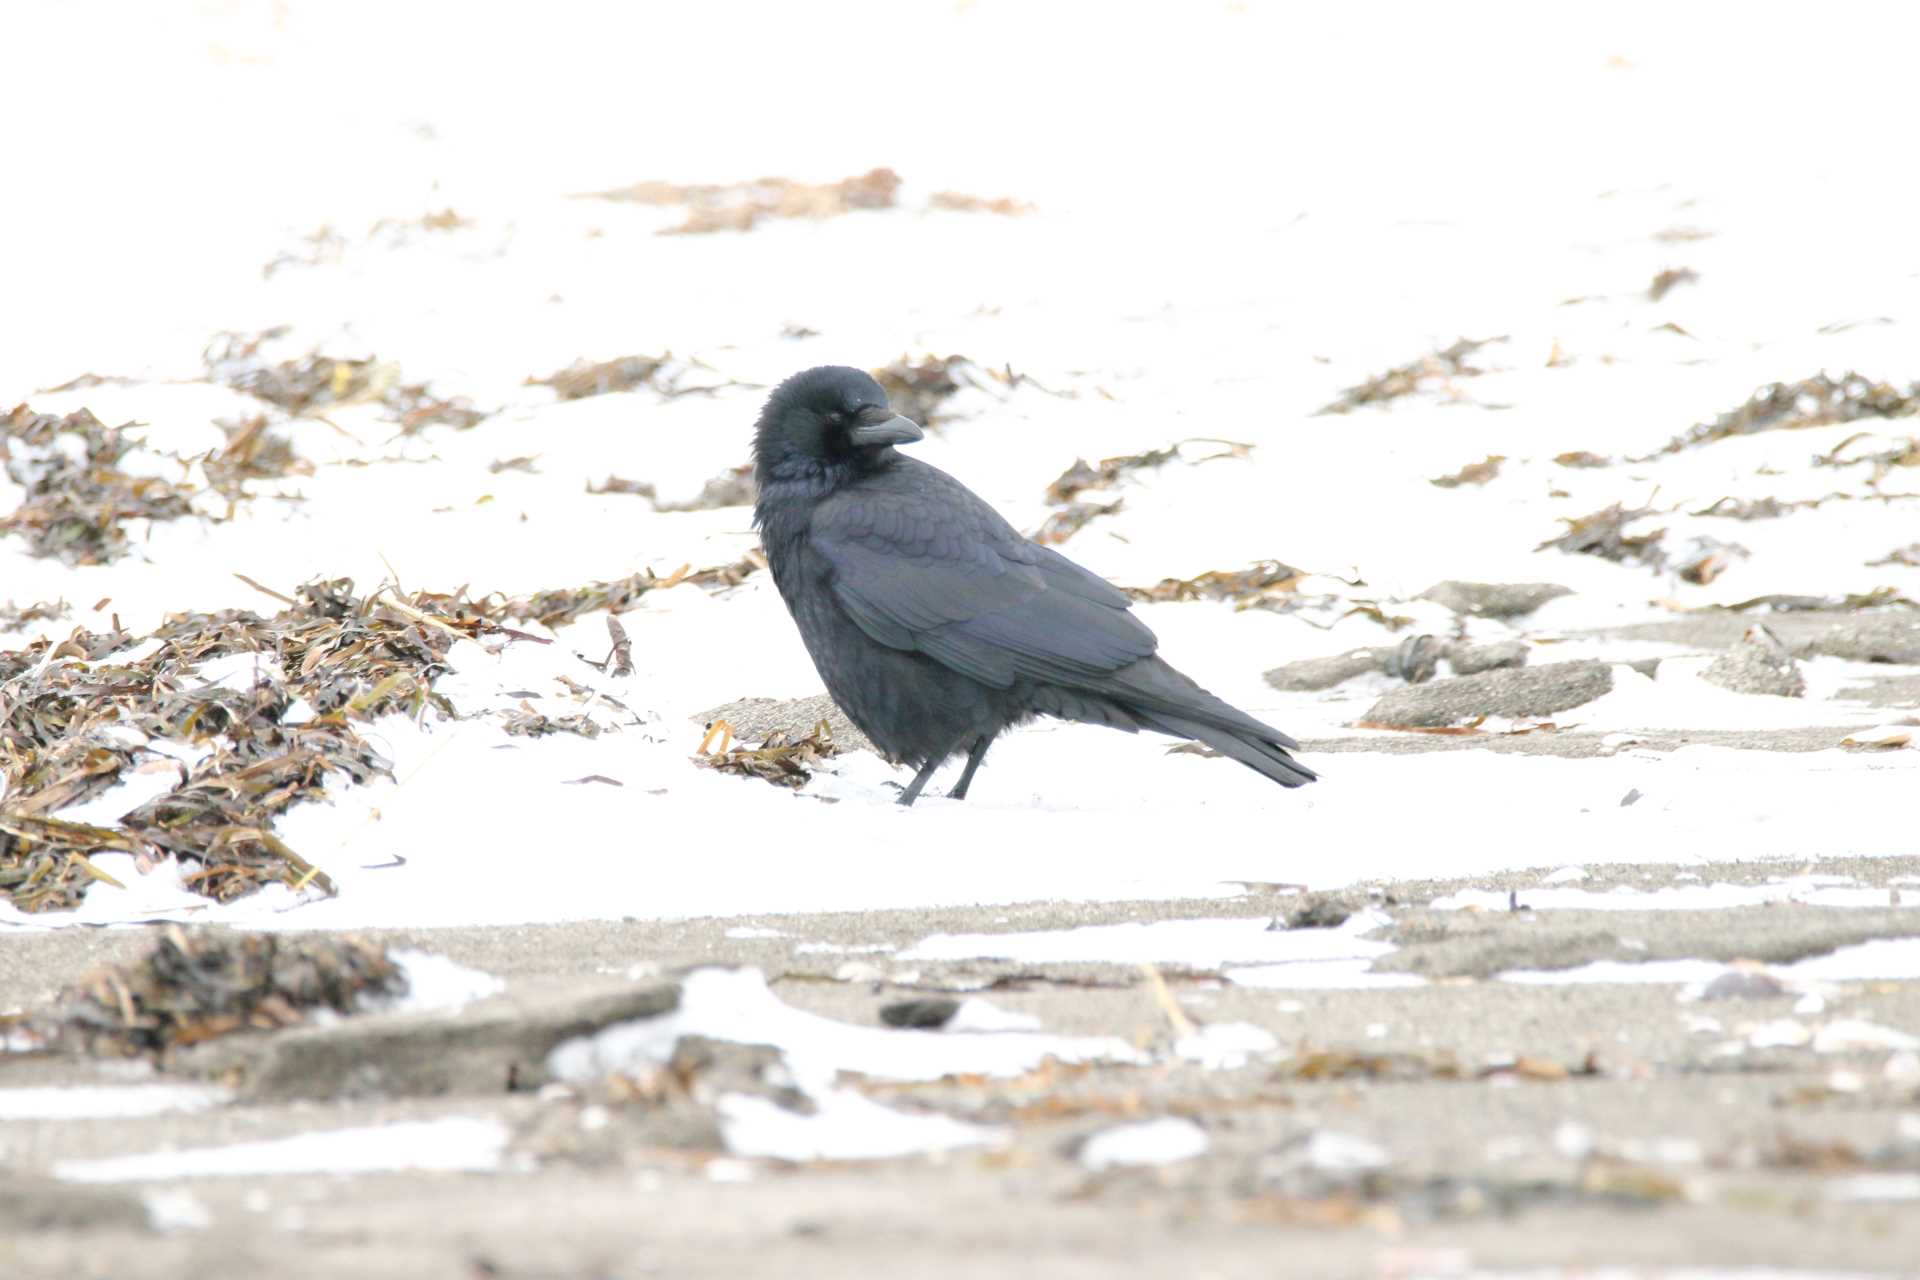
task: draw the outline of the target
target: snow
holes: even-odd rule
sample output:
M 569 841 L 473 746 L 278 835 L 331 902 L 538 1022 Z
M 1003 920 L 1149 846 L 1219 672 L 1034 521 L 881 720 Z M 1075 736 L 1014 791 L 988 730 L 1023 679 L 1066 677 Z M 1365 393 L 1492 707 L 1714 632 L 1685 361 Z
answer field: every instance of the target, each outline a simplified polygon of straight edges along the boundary
M 493 414 L 471 430 L 404 435 L 367 404 L 274 425 L 313 466 L 234 506 L 203 493 L 194 518 L 136 528 L 118 564 L 70 568 L 0 534 L 0 603 L 66 599 L 72 616 L 0 637 L 5 648 L 121 622 L 142 635 L 171 610 L 277 607 L 236 574 L 285 592 L 313 576 L 512 594 L 735 559 L 755 542 L 745 508 L 663 514 L 642 498 L 584 492 L 614 473 L 682 498 L 742 458 L 765 385 L 803 366 L 956 352 L 1029 377 L 1013 387 L 977 372 L 917 454 L 956 473 L 1028 530 L 1045 517 L 1044 487 L 1068 465 L 1201 436 L 1249 442 L 1248 457 L 1169 465 L 1120 482 L 1125 509 L 1089 524 L 1063 550 L 1129 586 L 1280 557 L 1333 602 L 1295 616 L 1204 603 L 1141 605 L 1168 658 L 1219 694 L 1297 735 L 1376 745 L 1396 735 L 1354 729 L 1385 678 L 1315 694 L 1276 693 L 1260 675 L 1281 662 L 1401 639 L 1350 607 L 1370 599 L 1440 635 L 1456 620 L 1413 595 L 1441 579 L 1560 582 L 1576 590 L 1527 622 L 1537 658 L 1660 656 L 1655 678 L 1617 666 L 1614 692 L 1555 721 L 1617 736 L 1606 759 L 1531 758 L 1483 751 L 1311 754 L 1323 783 L 1285 794 L 1236 766 L 1101 729 L 1039 724 L 997 744 L 968 801 L 892 805 L 897 773 L 867 754 L 840 756 L 798 795 L 692 767 L 700 711 L 744 695 L 803 696 L 821 687 L 766 573 L 714 596 L 691 584 L 653 592 L 625 615 L 637 671 L 615 680 L 582 663 L 608 647 L 599 615 L 498 648 L 461 642 L 439 687 L 469 719 L 389 718 L 367 729 L 395 777 L 292 809 L 276 832 L 339 886 L 338 897 L 275 887 L 223 906 L 187 891 L 179 864 L 107 854 L 80 910 L 31 916 L 0 906 L 0 926 L 39 929 L 165 919 L 290 929 L 447 926 L 1235 897 L 1247 881 L 1335 886 L 1506 870 L 1815 856 L 1909 857 L 1920 750 L 1841 750 L 1903 733 L 1901 710 L 1830 697 L 1885 671 L 1817 657 L 1804 700 L 1735 695 L 1699 679 L 1708 657 L 1671 644 L 1597 645 L 1576 632 L 1774 592 L 1920 594 L 1920 567 L 1868 562 L 1914 539 L 1913 469 L 1894 468 L 1871 501 L 1864 467 L 1810 467 L 1857 431 L 1897 441 L 1908 424 L 1870 421 L 1756 435 L 1594 471 L 1555 465 L 1562 450 L 1641 457 L 1774 381 L 1845 370 L 1909 379 L 1920 306 L 1905 170 L 1907 14 L 1847 56 L 1843 93 L 1773 93 L 1778 66 L 1804 63 L 1802 23 L 1763 15 L 1739 27 L 1665 6 L 1610 6 L 1602 28 L 1513 17 L 1526 58 L 1428 8 L 1396 9 L 1389 43 L 1363 9 L 1236 5 L 1098 12 L 1103 56 L 1058 61 L 1052 42 L 1078 47 L 1089 10 L 923 3 L 834 29 L 846 66 L 891 65 L 903 29 L 952 55 L 917 67 L 912 110 L 875 113 L 862 77 L 815 77 L 802 110 L 755 95 L 817 24 L 800 10 L 758 12 L 746 46 L 726 5 L 626 12 L 572 3 L 483 22 L 446 5 L 341 0 L 166 19 L 151 5 L 115 4 L 107 43 L 93 10 L 37 7 L 34 47 L 88 49 L 88 78 L 117 92 L 76 101 L 58 58 L 15 67 L 14 97 L 67 104 L 8 153 L 26 182 L 56 174 L 62 197 L 10 207 L 10 294 L 34 300 L 0 340 L 0 403 L 140 423 L 127 469 L 200 481 L 217 422 L 263 412 L 262 402 L 206 381 L 201 354 L 214 333 L 291 325 L 270 356 L 371 355 Z M 1349 934 L 1266 934 L 1263 923 L 1199 921 L 1012 942 L 930 937 L 919 947 L 1205 965 L 1260 987 L 1409 985 L 1420 980 L 1364 972 L 1379 945 Z M 656 235 L 673 213 L 579 196 L 640 180 L 836 179 L 884 163 L 903 173 L 902 208 L 706 237 Z M 1534 548 L 1573 518 L 1617 501 L 1650 503 L 1672 546 L 1706 534 L 1750 549 L 1713 583 Z M 1489 337 L 1482 376 L 1334 418 L 1313 416 L 1347 386 L 1465 336 Z M 670 350 L 699 395 L 637 391 L 564 403 L 528 381 L 581 359 Z M 1567 887 L 1521 893 L 1534 909 L 1782 901 L 1870 906 L 1864 887 L 1701 888 L 1611 901 Z M 1638 750 L 1636 731 L 1800 727 L 1833 729 L 1830 751 Z M 1102 107 L 1102 129 L 1074 129 L 975 83 L 978 68 Z M 593 716 L 601 737 L 509 738 L 489 715 L 521 703 Z M 172 783 L 163 759 L 58 818 L 108 823 Z M 1772 521 L 1694 515 L 1723 496 L 1816 498 L 1852 496 Z M 1444 102 L 1473 145 L 1409 145 L 1402 101 Z M 1744 114 L 1709 147 L 1683 128 L 1706 81 Z M 1020 219 L 929 211 L 941 188 L 1030 201 Z M 723 45 L 734 93 L 714 95 L 708 58 L 658 58 L 636 79 L 631 50 Z M 1307 120 L 1254 165 L 1232 121 Z M 543 93 L 506 96 L 462 69 L 497 55 Z M 615 146 L 637 120 L 675 118 L 698 100 L 702 126 Z M 1508 460 L 1484 489 L 1427 483 L 1491 452 Z M 244 686 L 256 660 L 236 654 L 182 677 Z M 1701 275 L 1656 303 L 1646 283 L 1672 265 Z M 1165 91 L 1142 95 L 1120 68 L 1161 67 Z M 420 59 L 457 29 L 470 57 Z M 133 382 L 41 391 L 88 371 Z M 420 216 L 451 207 L 467 225 L 428 232 Z M 1518 634 L 1503 622 L 1466 620 L 1476 640 Z M 340 95 L 343 65 L 383 93 Z M 567 694 L 563 675 L 632 708 Z M 353 164 L 314 164 L 313 137 Z M 197 748 L 148 744 L 189 765 Z M 0 513 L 22 488 L 0 476 Z M 533 454 L 535 472 L 490 470 Z
M 775 998 L 758 970 L 700 969 L 685 977 L 677 1010 L 661 1016 L 611 1026 L 589 1036 L 563 1042 L 548 1060 L 556 1079 L 581 1083 L 617 1073 L 630 1074 L 667 1062 L 681 1036 L 694 1035 L 739 1043 L 775 1045 L 802 1087 L 821 1088 L 843 1071 L 889 1080 L 931 1080 L 955 1073 L 1007 1077 L 1035 1069 L 1050 1057 L 1064 1063 L 1093 1062 L 1137 1063 L 1146 1060 L 1140 1052 L 1116 1037 L 1072 1037 L 1017 1030 L 977 1031 L 921 1031 L 855 1026 L 793 1008 Z
M 843 1071 L 886 1080 L 934 1080 L 951 1075 L 1015 1076 L 1054 1061 L 1140 1063 L 1147 1057 L 1117 1037 L 1060 1037 L 1031 1030 L 1035 1020 L 1006 1013 L 978 1000 L 965 1001 L 959 1016 L 938 1032 L 855 1026 L 792 1008 L 775 998 L 758 970 L 701 969 L 686 976 L 677 1008 L 669 1014 L 618 1024 L 560 1044 L 548 1058 L 555 1078 L 578 1085 L 613 1074 L 635 1076 L 667 1062 L 684 1035 L 778 1048 L 784 1073 L 812 1107 L 811 1115 L 757 1095 L 725 1094 L 718 1101 L 722 1135 L 733 1154 L 794 1160 L 871 1159 L 1002 1143 L 1006 1133 L 939 1115 L 893 1109 L 835 1083 Z
M 0 1119 L 43 1121 L 100 1118 L 130 1118 L 206 1110 L 223 1105 L 233 1096 L 229 1090 L 208 1086 L 155 1083 L 139 1085 L 105 1086 L 45 1086 L 0 1088 Z
M 1789 963 L 1765 966 L 1763 970 L 1792 987 L 1849 981 L 1920 979 L 1920 947 L 1912 938 L 1892 938 L 1839 947 L 1830 952 Z M 1571 983 L 1658 983 L 1691 984 L 1700 988 L 1730 969 L 1718 962 L 1694 959 L 1638 962 L 1598 961 L 1575 967 L 1553 970 L 1510 970 L 1497 975 L 1503 981 L 1534 985 L 1557 985 Z
M 960 1121 L 937 1113 L 912 1113 L 880 1105 L 851 1090 L 837 1089 L 811 1097 L 814 1114 L 802 1114 L 782 1107 L 770 1099 L 746 1094 L 724 1094 L 716 1103 L 723 1140 L 735 1155 L 769 1157 L 795 1161 L 877 1159 L 1000 1144 L 1007 1139 L 1006 1131 Z
M 506 989 L 506 982 L 497 976 L 460 964 L 443 956 L 410 948 L 391 948 L 387 956 L 402 970 L 407 982 L 407 993 L 395 999 L 376 999 L 368 1002 L 373 1008 L 383 1011 L 415 1013 L 455 1011 L 468 1004 L 500 993 Z
M 63 1181 L 83 1183 L 158 1181 L 192 1178 L 278 1176 L 301 1174 L 362 1174 L 407 1171 L 489 1171 L 499 1168 L 509 1136 L 506 1126 L 495 1120 L 475 1117 L 448 1118 L 329 1130 L 221 1146 L 91 1159 L 72 1159 L 55 1162 L 52 1175 Z
M 1205 1130 L 1189 1119 L 1170 1117 L 1102 1130 L 1087 1140 L 1081 1149 L 1079 1158 L 1083 1166 L 1096 1172 L 1121 1167 L 1166 1165 L 1195 1158 L 1206 1153 L 1210 1144 Z

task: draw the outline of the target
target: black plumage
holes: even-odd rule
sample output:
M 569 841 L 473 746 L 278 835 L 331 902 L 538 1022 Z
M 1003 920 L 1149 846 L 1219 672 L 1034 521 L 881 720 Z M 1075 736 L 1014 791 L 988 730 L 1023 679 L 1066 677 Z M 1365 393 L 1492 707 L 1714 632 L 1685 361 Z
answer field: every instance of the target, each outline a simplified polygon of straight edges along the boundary
M 967 751 L 967 766 L 950 795 L 962 799 L 995 736 L 1039 714 L 1133 731 L 1146 729 L 1204 743 L 1286 787 L 1299 786 L 1317 776 L 1287 754 L 1296 741 L 1214 697 L 1155 655 L 1157 639 L 1129 610 L 1129 598 L 1104 580 L 1021 534 L 958 480 L 893 448 L 923 438 L 919 426 L 893 413 L 879 384 L 860 370 L 829 365 L 796 374 L 775 388 L 758 420 L 754 444 L 758 498 L 754 512 L 775 582 L 833 699 L 888 758 L 918 770 L 900 803 L 911 805 L 941 761 Z

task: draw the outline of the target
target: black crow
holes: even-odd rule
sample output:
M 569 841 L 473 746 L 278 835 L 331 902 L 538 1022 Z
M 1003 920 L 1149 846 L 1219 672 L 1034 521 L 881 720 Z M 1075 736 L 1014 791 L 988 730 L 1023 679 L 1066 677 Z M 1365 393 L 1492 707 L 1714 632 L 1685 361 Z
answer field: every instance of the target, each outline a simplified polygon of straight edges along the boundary
M 1215 697 L 1155 655 L 1156 637 L 1130 611 L 1129 599 L 1106 581 L 1023 535 L 958 480 L 893 448 L 923 438 L 921 427 L 891 411 L 885 392 L 866 372 L 828 365 L 796 374 L 773 390 L 757 422 L 754 445 L 758 497 L 754 513 L 775 582 L 833 699 L 889 759 L 918 769 L 899 802 L 910 806 L 941 762 L 964 749 L 969 758 L 951 797 L 963 799 L 992 741 L 1007 728 L 1039 715 L 1200 741 L 1286 787 L 1296 787 L 1317 777 L 1287 753 L 1297 742 Z

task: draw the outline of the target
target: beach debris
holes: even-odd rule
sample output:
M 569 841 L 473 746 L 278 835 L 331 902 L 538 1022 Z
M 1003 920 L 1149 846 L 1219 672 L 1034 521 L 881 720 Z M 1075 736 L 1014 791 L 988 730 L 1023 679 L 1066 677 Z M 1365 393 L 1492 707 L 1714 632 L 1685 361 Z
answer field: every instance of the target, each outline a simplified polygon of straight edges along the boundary
M 0 518 L 0 535 L 17 534 L 25 538 L 33 555 L 57 558 L 70 565 L 107 565 L 133 549 L 126 526 L 129 521 L 168 521 L 191 514 L 192 487 L 154 476 L 129 473 L 119 465 L 141 441 L 126 434 L 133 423 L 110 429 L 85 407 L 62 417 L 37 413 L 23 403 L 0 419 L 0 469 L 26 492 L 17 509 Z
M 1065 542 L 1095 518 L 1116 513 L 1124 507 L 1124 498 L 1117 498 L 1110 502 L 1070 502 L 1050 514 L 1031 536 L 1034 542 L 1050 546 Z
M 1469 358 L 1486 346 L 1507 341 L 1506 335 L 1481 339 L 1460 339 L 1451 345 L 1379 374 L 1343 391 L 1337 399 L 1319 410 L 1319 414 L 1343 414 L 1367 405 L 1382 404 L 1425 390 L 1440 388 L 1452 391 L 1452 379 L 1479 376 L 1489 371 L 1469 362 Z
M 987 198 L 955 191 L 944 190 L 933 193 L 929 198 L 929 207 L 936 210 L 960 212 L 980 212 L 1012 217 L 1030 214 L 1035 210 L 1032 205 L 1010 197 Z
M 1051 505 L 1065 505 L 1087 490 L 1111 488 L 1121 479 L 1137 471 L 1158 468 L 1174 460 L 1185 461 L 1192 465 L 1228 458 L 1246 459 L 1255 447 L 1247 443 L 1210 437 L 1188 437 L 1161 448 L 1134 455 L 1123 455 L 1104 459 L 1094 466 L 1079 458 L 1047 487 L 1045 499 Z M 1212 446 L 1197 457 L 1186 457 L 1187 445 Z
M 1650 533 L 1627 535 L 1625 527 L 1655 512 L 1651 507 L 1625 508 L 1618 502 L 1606 508 L 1577 519 L 1562 518 L 1569 528 L 1562 535 L 1540 542 L 1535 551 L 1556 548 L 1565 553 L 1592 555 L 1619 563 L 1634 561 L 1658 570 L 1665 562 L 1665 553 L 1659 544 L 1667 531 L 1663 528 Z
M 107 661 L 139 637 L 78 631 L 56 646 L 44 640 L 17 651 L 0 651 L 0 777 L 7 783 L 0 807 L 0 898 L 28 912 L 72 909 L 94 882 L 113 879 L 90 860 L 101 851 L 130 855 L 143 870 L 169 854 L 178 860 L 186 888 L 224 902 L 277 882 L 299 891 L 335 892 L 332 880 L 286 845 L 271 829 L 278 816 L 302 800 L 320 798 L 331 778 L 362 785 L 389 772 L 388 760 L 356 727 L 388 714 L 455 716 L 457 711 L 433 687 L 456 640 L 489 637 L 519 638 L 482 607 L 455 596 L 381 588 L 362 597 L 348 578 L 307 582 L 292 595 L 259 588 L 287 606 L 271 617 L 244 610 L 169 615 L 145 640 L 159 643 L 135 661 Z M 97 798 L 137 771 L 172 771 L 179 781 L 109 824 L 65 820 L 59 811 Z M 251 659 L 211 683 L 196 674 L 206 663 Z
M 597 362 L 581 360 L 544 378 L 528 378 L 525 385 L 550 387 L 560 401 L 570 401 L 606 394 L 622 392 L 650 384 L 672 358 L 669 352 L 659 356 L 633 355 Z
M 1277 560 L 1264 560 L 1246 569 L 1209 571 L 1187 579 L 1167 578 L 1148 588 L 1121 588 L 1127 595 L 1136 601 L 1159 603 L 1198 601 L 1223 601 L 1246 607 L 1254 606 L 1270 597 L 1291 595 L 1305 572 Z
M 783 731 L 775 731 L 756 748 L 730 747 L 732 728 L 725 720 L 717 720 L 708 730 L 693 758 L 696 764 L 723 772 L 759 778 L 775 785 L 797 789 L 812 778 L 812 769 L 840 752 L 833 741 L 830 723 L 822 718 L 807 736 L 795 739 Z
M 943 357 L 929 356 L 917 360 L 904 355 L 890 364 L 870 372 L 886 394 L 893 411 L 929 430 L 935 430 L 946 417 L 941 408 L 949 398 L 964 387 L 973 384 L 968 373 L 977 366 L 968 358 L 957 354 Z
M 612 582 L 597 581 L 581 587 L 540 591 L 527 596 L 459 602 L 459 606 L 488 621 L 536 621 L 551 628 L 564 625 L 587 613 L 602 609 L 618 614 L 631 608 L 647 593 L 688 583 L 715 590 L 737 586 L 749 576 L 765 568 L 764 555 L 756 548 L 734 562 L 697 569 L 685 564 L 662 578 L 649 569 Z
M 1882 558 L 1867 562 L 1868 567 L 1896 566 L 1920 568 L 1920 542 L 1916 542 L 1894 549 Z M 4 629 L 5 617 L 4 611 L 0 611 L 0 629 Z
M 261 351 L 279 342 L 292 331 L 287 325 L 248 334 L 224 332 L 215 335 L 202 353 L 208 380 L 256 397 L 294 417 L 311 416 L 333 407 L 377 402 L 407 435 L 438 424 L 466 431 L 488 416 L 464 398 L 436 398 L 425 384 L 405 384 L 398 365 L 373 358 L 339 358 L 312 351 L 300 357 L 272 363 Z
M 778 177 L 728 184 L 678 184 L 648 180 L 625 187 L 589 193 L 587 197 L 665 207 L 685 207 L 685 221 L 659 231 L 666 236 L 750 231 L 766 218 L 828 219 L 854 211 L 893 208 L 902 179 L 890 169 L 878 168 L 832 183 L 814 184 Z
M 1758 388 L 1744 404 L 1675 438 L 1654 455 L 1641 461 L 1734 436 L 1831 425 L 1869 418 L 1900 418 L 1920 413 L 1920 382 L 1904 391 L 1850 371 L 1835 378 L 1823 372 L 1797 382 L 1774 382 Z
M 164 1056 L 169 1051 L 245 1030 L 275 1030 L 308 1023 L 322 1009 L 335 1015 L 353 1014 L 367 998 L 404 996 L 408 988 L 407 976 L 380 945 L 348 935 L 258 933 L 169 925 L 160 928 L 157 944 L 139 961 L 97 970 L 63 992 L 36 1020 L 53 1045 L 101 1056 Z
M 1439 488 L 1452 489 L 1465 485 L 1484 486 L 1499 475 L 1501 465 L 1507 460 L 1503 455 L 1488 455 L 1483 461 L 1466 465 L 1455 473 L 1431 479 L 1429 483 Z
M 826 693 L 795 699 L 745 697 L 707 711 L 693 718 L 706 731 L 717 722 L 725 720 L 734 737 L 752 741 L 765 741 L 777 733 L 790 740 L 803 736 L 822 720 L 828 724 L 832 740 L 841 752 L 856 750 L 875 750 L 869 740 L 852 723 Z
M 1647 290 L 1650 301 L 1659 302 L 1673 289 L 1681 285 L 1696 283 L 1700 277 L 1698 272 L 1687 267 L 1661 269 L 1653 278 Z
M 1710 537 L 1698 536 L 1689 540 L 1673 558 L 1678 576 L 1685 581 L 1698 585 L 1709 585 L 1737 561 L 1748 558 L 1751 552 L 1740 544 L 1724 542 Z
M 1791 651 L 1775 634 L 1764 625 L 1756 624 L 1749 628 L 1740 642 L 1717 658 L 1702 673 L 1702 679 L 1736 693 L 1799 697 L 1807 691 L 1805 679 Z

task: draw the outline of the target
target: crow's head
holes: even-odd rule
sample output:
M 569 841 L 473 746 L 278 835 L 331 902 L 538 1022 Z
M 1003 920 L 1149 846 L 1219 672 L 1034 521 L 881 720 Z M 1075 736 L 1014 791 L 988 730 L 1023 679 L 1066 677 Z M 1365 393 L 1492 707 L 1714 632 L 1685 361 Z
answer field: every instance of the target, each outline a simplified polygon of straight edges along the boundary
M 880 464 L 892 445 L 922 440 L 922 428 L 891 410 L 885 392 L 866 372 L 843 366 L 821 366 L 791 376 L 773 390 L 758 420 L 754 443 L 756 479 L 764 491 L 773 480 L 856 475 Z

